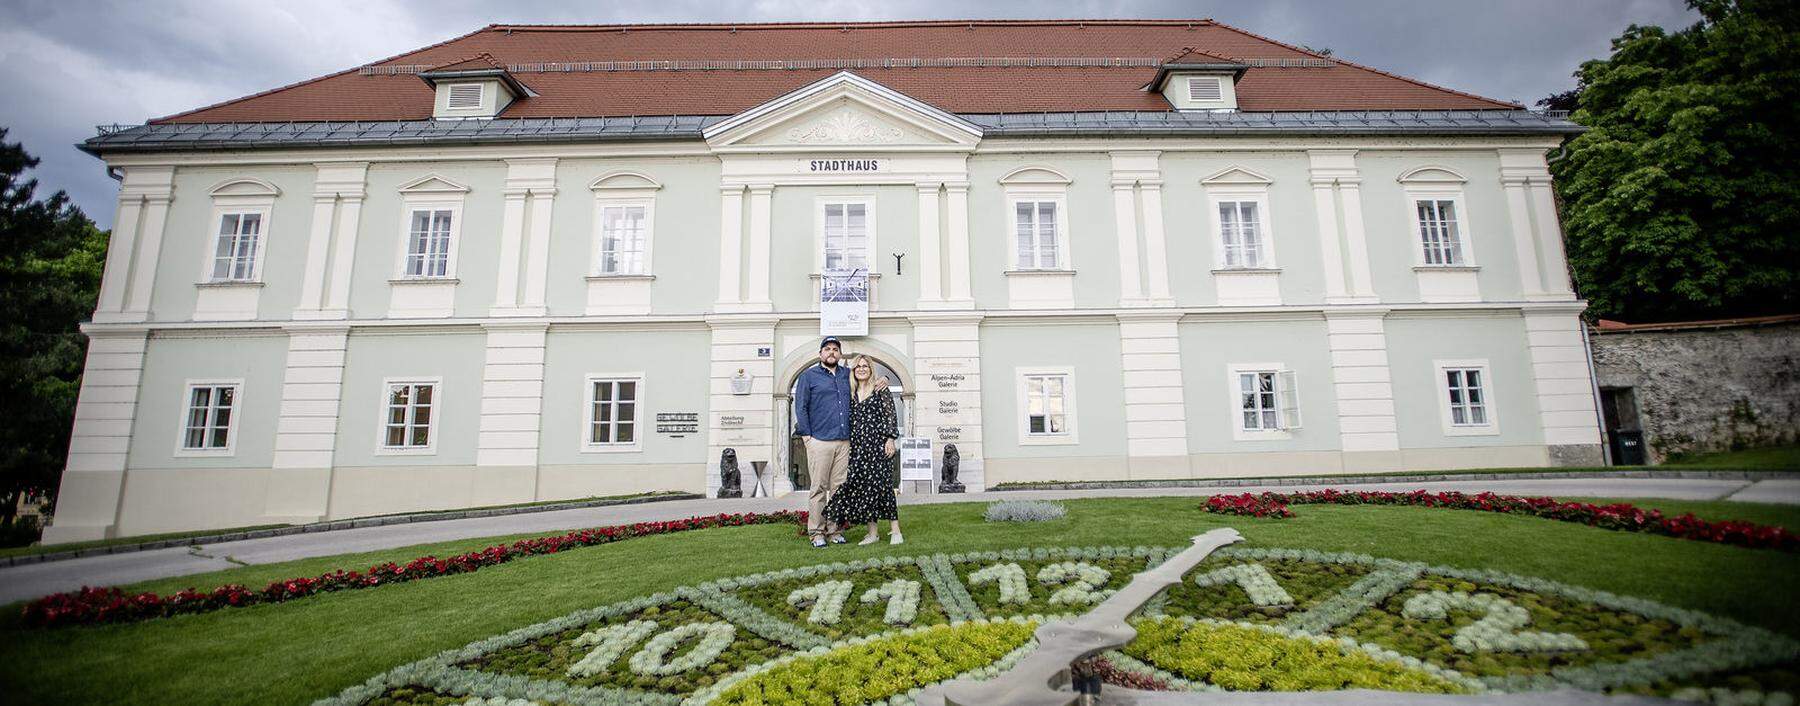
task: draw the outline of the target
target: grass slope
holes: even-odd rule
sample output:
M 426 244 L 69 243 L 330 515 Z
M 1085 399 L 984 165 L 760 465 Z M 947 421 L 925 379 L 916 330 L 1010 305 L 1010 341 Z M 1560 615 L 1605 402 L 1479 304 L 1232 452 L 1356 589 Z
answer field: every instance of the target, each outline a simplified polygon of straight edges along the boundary
M 646 538 L 513 562 L 471 574 L 132 625 L 45 631 L 19 629 L 15 605 L 0 615 L 0 680 L 19 703 L 304 704 L 404 662 L 569 612 L 689 583 L 792 566 L 865 557 L 1030 546 L 1121 545 L 1181 545 L 1192 535 L 1218 526 L 1237 526 L 1254 546 L 1307 547 L 1534 575 L 1704 610 L 1800 636 L 1800 605 L 1790 600 L 1789 585 L 1800 572 L 1800 556 L 1604 530 L 1532 518 L 1402 507 L 1300 507 L 1296 518 L 1281 521 L 1217 516 L 1199 512 L 1197 498 L 1070 500 L 1069 517 L 1049 523 L 984 524 L 980 503 L 905 508 L 908 544 L 811 550 L 788 525 L 732 528 Z M 460 551 L 499 542 L 493 538 L 240 569 L 136 586 L 160 591 L 233 581 L 251 583 L 424 554 Z M 1723 503 L 1655 502 L 1645 504 L 1717 517 L 1759 515 L 1764 519 L 1796 518 L 1793 509 Z

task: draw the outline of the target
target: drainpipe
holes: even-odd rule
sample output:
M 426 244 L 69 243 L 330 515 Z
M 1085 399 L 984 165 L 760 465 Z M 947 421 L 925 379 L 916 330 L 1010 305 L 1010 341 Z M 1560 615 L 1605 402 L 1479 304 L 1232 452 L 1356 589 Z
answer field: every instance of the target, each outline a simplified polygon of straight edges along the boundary
M 1606 466 L 1611 466 L 1613 462 L 1610 449 L 1610 445 L 1607 441 L 1603 410 L 1601 409 L 1602 401 L 1597 380 L 1597 371 L 1594 363 L 1590 339 L 1591 335 L 1588 324 L 1585 319 L 1577 317 L 1580 324 L 1584 351 L 1584 357 L 1589 374 L 1591 393 L 1594 404 L 1597 428 L 1601 431 L 1601 446 L 1603 457 L 1603 461 Z M 1646 461 L 1650 457 L 1646 453 Z

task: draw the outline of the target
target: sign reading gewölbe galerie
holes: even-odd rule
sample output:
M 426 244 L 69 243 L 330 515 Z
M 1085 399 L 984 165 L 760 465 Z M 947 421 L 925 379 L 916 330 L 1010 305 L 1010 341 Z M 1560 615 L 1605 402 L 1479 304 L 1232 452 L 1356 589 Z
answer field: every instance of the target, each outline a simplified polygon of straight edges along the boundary
M 868 332 L 868 292 L 869 280 L 867 270 L 862 268 L 852 269 L 827 269 L 822 273 L 820 299 L 820 335 L 837 335 L 866 336 Z

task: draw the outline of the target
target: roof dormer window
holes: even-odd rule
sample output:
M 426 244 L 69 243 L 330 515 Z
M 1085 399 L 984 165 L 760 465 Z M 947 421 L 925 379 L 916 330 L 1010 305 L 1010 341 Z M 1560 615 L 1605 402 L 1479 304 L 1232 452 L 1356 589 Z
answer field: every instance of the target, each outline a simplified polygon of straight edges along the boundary
M 418 75 L 435 90 L 433 119 L 481 119 L 497 117 L 514 101 L 536 95 L 489 55 L 480 55 L 434 67 Z
M 1162 93 L 1171 106 L 1179 111 L 1231 112 L 1238 109 L 1235 92 L 1235 83 L 1250 67 L 1246 63 L 1207 54 L 1188 48 L 1178 55 L 1160 64 L 1152 81 L 1143 87 L 1145 91 Z
M 1205 77 L 1191 77 L 1186 80 L 1189 100 L 1195 102 L 1216 102 L 1222 100 L 1223 90 L 1221 86 L 1221 78 L 1213 76 Z
M 483 84 L 476 83 L 447 84 L 447 96 L 446 107 L 451 110 L 478 110 L 483 106 L 485 92 Z

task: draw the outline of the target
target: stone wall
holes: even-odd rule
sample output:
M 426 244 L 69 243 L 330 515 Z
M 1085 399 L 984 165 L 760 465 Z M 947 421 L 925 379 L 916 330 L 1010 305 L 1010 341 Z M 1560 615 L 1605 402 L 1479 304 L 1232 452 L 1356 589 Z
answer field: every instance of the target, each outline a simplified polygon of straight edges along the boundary
M 1591 339 L 1597 382 L 1601 388 L 1634 388 L 1641 425 L 1653 464 L 1671 456 L 1800 442 L 1800 317 L 1781 317 L 1779 321 L 1740 325 L 1639 326 L 1611 330 L 1595 329 Z

